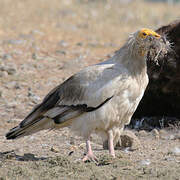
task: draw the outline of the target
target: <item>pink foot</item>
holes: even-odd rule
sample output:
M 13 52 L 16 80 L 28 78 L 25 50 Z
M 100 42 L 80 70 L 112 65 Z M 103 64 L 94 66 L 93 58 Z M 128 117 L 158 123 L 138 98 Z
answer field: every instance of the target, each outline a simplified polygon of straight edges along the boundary
M 98 162 L 98 160 L 96 156 L 92 153 L 88 153 L 84 156 L 83 161 L 84 162 L 89 161 Z

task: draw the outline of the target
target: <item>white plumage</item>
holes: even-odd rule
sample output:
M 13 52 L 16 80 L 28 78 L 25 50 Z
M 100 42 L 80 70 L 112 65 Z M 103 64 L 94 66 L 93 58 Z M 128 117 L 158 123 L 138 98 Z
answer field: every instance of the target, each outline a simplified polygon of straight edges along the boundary
M 115 156 L 113 143 L 115 143 L 119 139 L 120 133 L 119 129 L 123 129 L 124 125 L 129 123 L 131 118 L 139 103 L 143 95 L 148 82 L 148 77 L 146 71 L 146 55 L 153 45 L 156 44 L 156 48 L 161 48 L 160 35 L 148 29 L 142 29 L 131 35 L 130 37 L 123 47 L 110 59 L 102 63 L 90 66 L 82 70 L 78 73 L 74 75 L 51 91 L 38 106 L 34 108 L 32 112 L 16 127 L 10 130 L 6 135 L 7 139 L 13 139 L 31 134 L 44 129 L 56 129 L 68 126 L 72 127 L 72 130 L 77 132 L 86 139 L 87 149 L 87 154 L 83 160 L 92 159 L 97 160 L 91 149 L 90 140 L 90 136 L 93 132 L 100 133 L 104 139 L 108 139 L 109 143 L 109 150 L 111 155 Z

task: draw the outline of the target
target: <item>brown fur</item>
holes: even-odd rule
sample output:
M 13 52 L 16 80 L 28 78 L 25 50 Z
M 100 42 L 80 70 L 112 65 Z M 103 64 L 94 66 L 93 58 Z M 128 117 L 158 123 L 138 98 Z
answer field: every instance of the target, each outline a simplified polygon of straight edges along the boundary
M 134 115 L 134 118 L 146 116 L 169 116 L 180 117 L 180 19 L 167 25 L 160 27 L 155 31 L 164 36 L 165 35 L 167 39 L 170 43 L 172 49 L 168 51 L 168 53 L 161 54 L 158 59 L 159 65 L 152 63 L 148 63 L 148 73 L 150 81 L 144 96 L 137 109 Z

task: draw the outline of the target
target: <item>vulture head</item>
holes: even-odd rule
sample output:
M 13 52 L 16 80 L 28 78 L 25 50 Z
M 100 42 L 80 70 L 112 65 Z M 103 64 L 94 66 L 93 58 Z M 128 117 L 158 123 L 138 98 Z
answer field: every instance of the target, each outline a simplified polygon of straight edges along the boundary
M 138 59 L 141 57 L 145 57 L 148 61 L 152 61 L 156 64 L 158 64 L 159 55 L 160 57 L 162 52 L 164 55 L 169 50 L 170 46 L 169 42 L 166 40 L 165 36 L 162 36 L 150 29 L 144 28 L 139 30 L 133 34 L 130 35 L 128 42 L 130 48 L 132 49 L 131 54 L 136 57 L 140 57 Z

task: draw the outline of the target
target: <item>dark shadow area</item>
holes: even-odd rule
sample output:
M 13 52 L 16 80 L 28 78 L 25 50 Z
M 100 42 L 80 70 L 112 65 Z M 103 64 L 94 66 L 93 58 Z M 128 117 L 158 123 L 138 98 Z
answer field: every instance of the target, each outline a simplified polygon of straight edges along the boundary
M 0 158 L 1 162 L 3 160 L 12 159 L 16 159 L 18 161 L 36 161 L 48 159 L 49 158 L 44 157 L 40 157 L 40 158 L 35 157 L 35 155 L 31 153 L 26 153 L 22 156 L 18 155 L 13 151 L 15 150 L 10 151 L 0 152 Z

